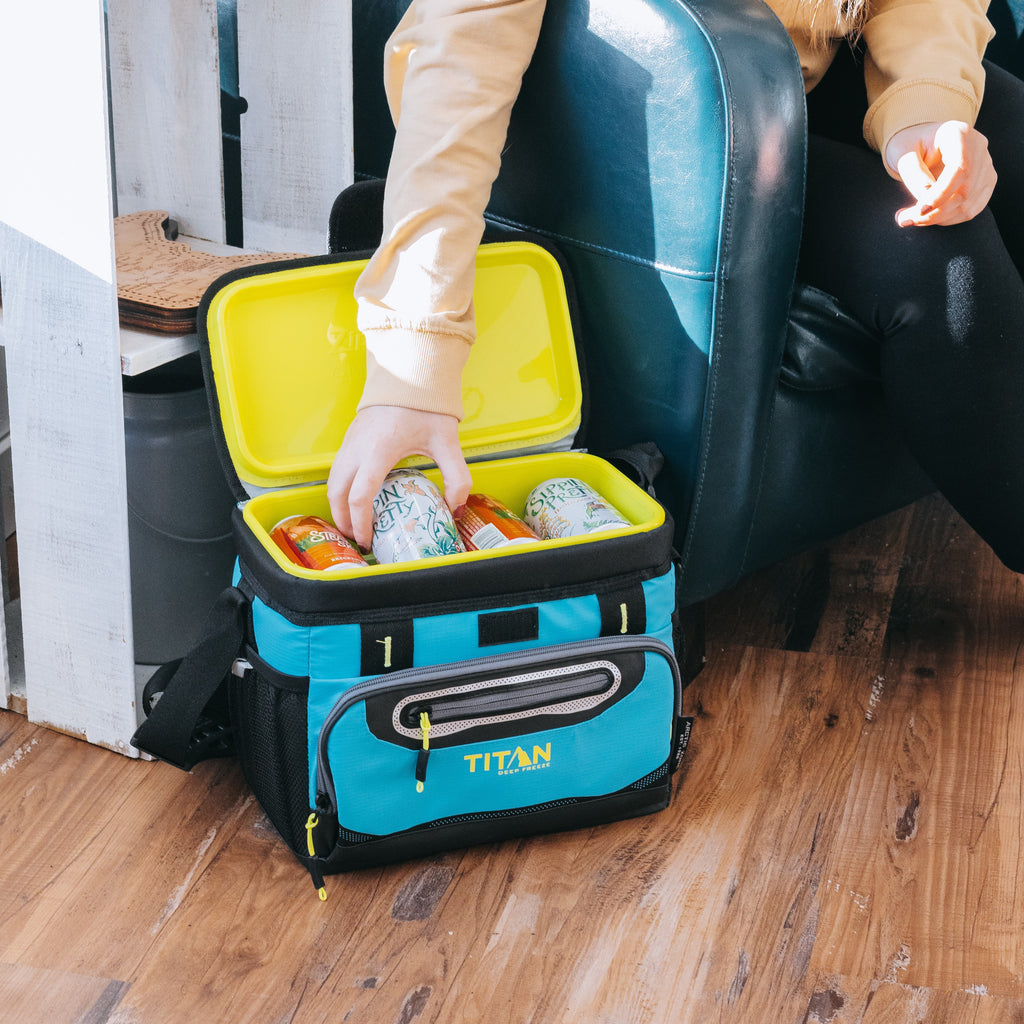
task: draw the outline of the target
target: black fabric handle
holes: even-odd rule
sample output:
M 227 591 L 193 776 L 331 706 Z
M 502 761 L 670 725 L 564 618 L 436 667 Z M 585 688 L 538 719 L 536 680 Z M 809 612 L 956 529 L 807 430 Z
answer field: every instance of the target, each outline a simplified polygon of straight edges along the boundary
M 230 724 L 204 716 L 204 711 L 217 694 L 241 651 L 244 639 L 248 599 L 239 589 L 230 586 L 221 593 L 207 617 L 201 639 L 175 668 L 173 662 L 159 669 L 151 682 L 145 703 L 148 716 L 140 725 L 131 740 L 133 746 L 186 771 L 202 760 L 230 753 Z M 153 683 L 161 683 L 169 675 L 161 694 L 154 693 Z

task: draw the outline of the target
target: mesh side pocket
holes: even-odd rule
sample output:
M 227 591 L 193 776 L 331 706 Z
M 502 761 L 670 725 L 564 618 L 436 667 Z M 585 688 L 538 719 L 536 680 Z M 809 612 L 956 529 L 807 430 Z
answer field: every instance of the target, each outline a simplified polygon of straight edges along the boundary
M 237 726 L 237 749 L 244 774 L 254 794 L 275 827 L 294 852 L 304 854 L 306 850 L 305 825 L 309 812 L 309 770 L 306 738 L 308 679 L 283 675 L 250 654 L 254 668 L 245 672 L 242 678 L 231 676 L 232 717 Z

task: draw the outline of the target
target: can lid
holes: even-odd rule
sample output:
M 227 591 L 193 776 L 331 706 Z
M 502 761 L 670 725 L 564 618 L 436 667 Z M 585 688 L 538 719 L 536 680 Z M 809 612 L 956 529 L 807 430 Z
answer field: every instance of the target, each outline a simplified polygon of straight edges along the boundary
M 305 518 L 301 515 L 290 515 L 283 518 L 273 525 L 268 532 L 272 533 L 287 524 L 298 519 Z
M 227 455 L 244 492 L 324 481 L 356 411 L 365 380 L 365 342 L 356 325 L 355 282 L 368 261 L 325 257 L 321 259 L 267 264 L 226 279 L 206 296 L 200 325 Z M 571 446 L 580 422 L 582 388 L 564 279 L 556 257 L 538 245 L 517 241 L 482 245 L 478 251 L 474 302 L 478 335 L 463 373 L 464 416 L 459 438 L 467 458 Z

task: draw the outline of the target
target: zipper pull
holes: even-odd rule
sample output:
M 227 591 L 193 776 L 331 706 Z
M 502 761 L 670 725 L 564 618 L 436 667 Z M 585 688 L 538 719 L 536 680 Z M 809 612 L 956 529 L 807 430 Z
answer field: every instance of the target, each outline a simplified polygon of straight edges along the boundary
M 313 858 L 317 857 L 313 836 L 313 831 L 319 823 L 318 814 L 314 810 L 309 816 L 306 823 L 307 847 L 309 855 Z M 309 868 L 312 879 L 317 889 L 320 901 L 326 901 L 327 896 L 322 873 L 314 861 Z
M 429 734 L 431 726 L 428 712 L 424 711 L 420 713 L 420 726 L 422 738 L 422 746 L 418 753 L 415 774 L 417 782 L 416 789 L 418 793 L 423 793 L 426 776 L 427 763 L 429 756 Z

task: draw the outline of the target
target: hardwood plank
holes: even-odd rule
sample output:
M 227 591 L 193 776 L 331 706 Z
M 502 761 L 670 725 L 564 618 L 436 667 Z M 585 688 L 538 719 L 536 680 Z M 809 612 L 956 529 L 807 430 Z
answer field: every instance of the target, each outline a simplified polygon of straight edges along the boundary
M 983 987 L 970 991 L 941 991 L 893 982 L 823 975 L 819 976 L 801 1024 L 1022 1024 L 1024 1020 L 1024 1001 L 990 996 Z
M 887 983 L 872 991 L 861 1018 L 861 1024 L 909 1024 L 919 1022 L 930 1024 L 1020 1024 L 1024 1019 L 1024 1001 L 989 997 L 983 990 L 968 992 L 948 992 L 897 984 Z
M 684 952 L 683 962 L 703 961 L 701 973 L 672 1009 L 684 1020 L 797 1020 L 809 1002 L 808 968 L 817 937 L 823 874 L 831 849 L 845 841 L 839 825 L 855 753 L 861 741 L 861 709 L 874 671 L 870 660 L 747 649 L 740 661 L 715 656 L 710 673 L 698 678 L 691 699 L 703 714 L 694 730 L 701 736 L 730 737 L 707 763 L 699 738 L 698 754 L 687 775 L 687 789 L 702 806 L 709 801 L 722 822 L 717 829 L 729 875 L 721 911 L 712 931 Z M 709 831 L 702 816 L 687 821 L 688 830 Z M 741 822 L 729 819 L 745 804 L 750 817 Z M 705 774 L 693 774 L 706 764 Z
M 0 962 L 0 1003 L 3 1007 L 4 1019 L 19 1024 L 106 1024 L 126 988 L 124 983 L 104 978 L 91 977 Z
M 1015 868 L 1022 858 L 1021 806 L 1024 795 L 1024 680 L 1019 671 L 1024 631 L 1024 588 L 959 519 L 932 501 L 918 506 L 886 645 L 888 653 L 865 713 L 864 735 L 841 826 L 846 841 L 834 849 L 827 871 L 821 933 L 813 961 L 817 968 L 845 975 L 885 978 L 924 988 L 987 992 L 995 996 L 1024 997 L 1024 946 L 1020 937 L 1024 906 Z M 921 569 L 926 560 L 941 559 L 945 571 L 939 576 Z
M 0 719 L 7 735 L 0 744 L 0 819 L 7 834 L 19 836 L 16 844 L 6 844 L 0 863 L 0 958 L 41 967 L 53 966 L 53 942 L 59 941 L 61 968 L 77 974 L 127 978 L 173 914 L 190 885 L 232 836 L 242 815 L 253 804 L 235 765 L 225 762 L 205 764 L 190 776 L 162 764 L 134 762 L 49 730 L 33 727 L 18 716 L 5 712 Z
M 709 641 L 860 657 L 878 654 L 883 646 L 889 612 L 903 562 L 903 552 L 913 510 L 902 509 L 860 526 L 833 543 L 822 545 L 753 574 L 731 589 L 708 601 Z

